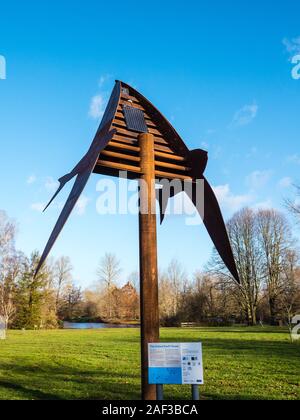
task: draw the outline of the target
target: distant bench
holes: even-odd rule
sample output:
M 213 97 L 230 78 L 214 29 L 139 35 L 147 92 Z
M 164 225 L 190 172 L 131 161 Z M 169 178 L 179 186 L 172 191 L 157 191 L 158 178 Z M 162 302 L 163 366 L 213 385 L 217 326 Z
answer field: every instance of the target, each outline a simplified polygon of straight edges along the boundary
M 192 322 L 188 322 L 184 323 L 181 323 L 181 327 L 184 328 L 191 328 L 199 326 L 199 324 Z

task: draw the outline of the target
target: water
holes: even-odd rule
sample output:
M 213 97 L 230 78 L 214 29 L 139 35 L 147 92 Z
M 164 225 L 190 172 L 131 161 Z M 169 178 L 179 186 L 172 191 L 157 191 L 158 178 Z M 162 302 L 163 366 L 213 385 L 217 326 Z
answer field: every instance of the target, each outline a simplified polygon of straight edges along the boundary
M 64 322 L 64 329 L 76 329 L 80 330 L 93 329 L 98 329 L 117 328 L 137 328 L 140 326 L 134 325 L 124 325 L 126 324 L 118 325 L 114 324 L 94 323 L 76 323 Z

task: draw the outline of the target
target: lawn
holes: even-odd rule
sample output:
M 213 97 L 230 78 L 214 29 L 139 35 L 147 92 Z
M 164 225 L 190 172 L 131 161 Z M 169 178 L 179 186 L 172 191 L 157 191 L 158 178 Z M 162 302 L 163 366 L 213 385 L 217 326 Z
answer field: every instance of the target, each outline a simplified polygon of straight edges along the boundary
M 52 400 L 59 399 L 140 399 L 139 360 L 139 329 L 112 329 L 112 330 L 60 331 L 9 331 L 7 341 L 0 341 L 0 399 Z M 233 328 L 161 329 L 161 341 L 172 342 L 202 341 L 204 350 L 205 384 L 201 389 L 201 397 L 208 400 L 225 399 L 300 399 L 300 342 L 291 345 L 287 331 L 277 328 Z M 165 390 L 167 399 L 188 399 L 190 395 L 190 387 L 168 386 Z

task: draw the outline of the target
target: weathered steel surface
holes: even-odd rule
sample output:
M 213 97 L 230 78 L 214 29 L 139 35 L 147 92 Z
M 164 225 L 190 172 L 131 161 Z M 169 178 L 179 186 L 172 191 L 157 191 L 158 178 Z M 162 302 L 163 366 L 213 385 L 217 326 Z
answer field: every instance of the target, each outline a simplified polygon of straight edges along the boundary
M 172 125 L 153 104 L 140 93 L 128 85 L 122 82 L 122 86 L 130 90 L 130 95 L 132 95 L 138 99 L 142 105 L 142 108 L 144 108 L 146 113 L 152 120 L 156 125 L 162 133 L 164 137 L 168 142 L 173 152 L 178 154 L 182 156 L 188 156 L 189 150 L 184 142 L 180 136 Z
M 208 160 L 207 152 L 199 149 L 190 152 L 190 163 L 192 167 L 191 173 L 193 180 L 193 184 L 191 189 L 186 189 L 187 194 L 195 206 L 203 220 L 203 222 L 221 258 L 228 269 L 237 282 L 240 282 L 230 242 L 225 224 L 217 199 L 213 190 L 204 176 L 204 172 L 206 168 Z M 157 198 L 160 204 L 161 219 L 161 223 L 163 223 L 169 199 L 173 198 L 176 194 L 175 189 L 171 189 L 169 197 L 165 195 L 163 189 L 157 191 Z M 203 197 L 204 203 L 198 202 L 196 182 L 203 181 L 204 183 L 204 195 Z M 182 180 L 182 190 L 184 188 Z M 204 214 L 202 214 L 204 205 Z
M 95 149 L 91 151 L 85 162 L 78 166 L 76 172 L 71 171 L 71 174 L 66 176 L 60 180 L 61 184 L 58 191 L 55 195 L 54 198 L 67 182 L 75 176 L 77 176 L 76 180 L 71 192 L 52 233 L 40 260 L 39 264 L 36 270 L 36 275 L 44 263 L 63 228 L 76 204 L 88 181 L 92 173 L 98 158 L 99 152 Z M 99 145 L 104 148 L 112 138 L 115 132 L 114 129 L 105 134 L 100 131 L 97 136 L 99 137 Z
M 154 164 L 153 135 L 149 134 L 142 134 L 139 138 L 139 142 L 141 150 L 141 169 L 142 173 L 140 183 L 140 210 L 139 221 L 140 243 L 140 276 L 141 298 L 141 356 L 142 362 L 141 366 L 142 370 L 142 394 L 144 400 L 156 400 L 156 389 L 155 385 L 149 385 L 148 380 L 148 344 L 158 342 L 159 338 L 158 279 L 157 252 L 156 206 L 155 185 L 155 168 Z
M 119 102 L 121 85 L 118 82 L 115 87 L 110 100 L 102 121 L 89 150 L 82 160 L 80 161 L 70 173 L 59 179 L 60 185 L 57 191 L 45 210 L 46 210 L 66 184 L 68 182 L 72 179 L 77 176 L 75 183 L 66 203 L 61 213 L 40 260 L 35 274 L 36 276 L 44 263 L 63 228 L 76 204 L 88 181 L 97 163 L 99 155 L 106 147 L 113 137 L 117 130 L 111 128 L 112 122 L 118 106 Z
M 88 176 L 91 172 L 108 175 L 119 176 L 119 170 L 128 170 L 128 177 L 132 179 L 138 179 L 142 176 L 141 163 L 139 159 L 141 151 L 138 142 L 136 126 L 127 125 L 122 111 L 124 106 L 134 107 L 146 123 L 148 131 L 154 135 L 155 169 L 156 178 L 187 180 L 193 181 L 204 180 L 204 223 L 212 240 L 225 264 L 235 279 L 239 281 L 237 270 L 225 225 L 217 200 L 212 189 L 204 176 L 208 158 L 207 153 L 202 150 L 189 151 L 183 140 L 173 127 L 159 111 L 142 95 L 127 84 L 117 81 L 115 87 L 96 136 L 87 154 L 71 172 L 59 180 L 60 186 L 49 205 L 68 181 L 77 176 L 75 185 L 44 252 L 41 263 L 45 260 L 88 180 Z M 162 203 L 162 196 L 158 192 L 158 197 L 161 207 L 161 223 L 163 220 L 168 202 L 168 198 Z M 169 199 L 176 194 L 171 190 Z M 200 205 L 193 200 L 195 205 Z M 180 161 L 185 163 L 179 165 Z M 105 150 L 105 154 L 100 153 Z M 108 131 L 113 129 L 117 131 Z

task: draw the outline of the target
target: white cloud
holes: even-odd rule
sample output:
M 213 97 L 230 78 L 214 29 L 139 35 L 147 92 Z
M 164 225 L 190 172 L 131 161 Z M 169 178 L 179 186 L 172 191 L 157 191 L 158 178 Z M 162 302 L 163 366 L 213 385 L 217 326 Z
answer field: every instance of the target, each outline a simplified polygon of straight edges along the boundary
M 217 186 L 213 188 L 219 202 L 222 208 L 231 213 L 233 213 L 250 204 L 253 200 L 252 194 L 236 195 L 232 193 L 228 184 L 224 185 Z
M 103 117 L 105 110 L 105 102 L 104 98 L 102 94 L 97 94 L 99 95 L 94 96 L 91 100 L 89 111 L 89 116 L 94 119 L 98 119 Z
M 111 79 L 112 75 L 108 74 L 105 74 L 100 76 L 98 83 L 98 87 L 100 88 L 100 92 L 95 95 L 91 98 L 89 109 L 89 113 L 88 113 L 90 117 L 97 120 L 103 117 L 105 111 L 106 101 L 106 92 L 103 92 L 103 88 L 106 83 Z
M 278 184 L 280 186 L 278 187 L 284 188 L 288 188 L 292 186 L 293 182 L 292 178 L 288 177 L 285 177 L 281 179 Z
M 300 36 L 292 39 L 284 38 L 282 42 L 286 48 L 287 52 L 291 55 L 291 57 L 299 53 L 300 53 Z
M 45 187 L 47 191 L 52 192 L 56 191 L 59 186 L 59 182 L 55 180 L 51 177 L 47 177 L 45 184 Z
M 35 183 L 37 179 L 35 175 L 32 175 L 28 177 L 26 183 L 29 185 L 31 185 Z
M 46 206 L 46 204 L 44 203 L 34 203 L 30 205 L 32 210 L 37 212 L 42 213 Z
M 84 195 L 82 195 L 79 199 L 77 203 L 75 208 L 76 210 L 77 215 L 82 216 L 84 215 L 88 204 L 90 200 L 89 199 L 89 198 Z
M 272 175 L 272 171 L 253 171 L 246 179 L 247 184 L 252 190 L 256 190 L 261 188 L 265 186 L 269 181 Z
M 292 163 L 296 163 L 294 164 L 300 165 L 300 156 L 297 154 L 292 155 L 288 156 L 287 161 L 287 162 Z
M 242 108 L 236 112 L 230 125 L 230 127 L 238 127 L 245 126 L 249 124 L 256 118 L 258 111 L 258 105 L 254 103 L 251 105 L 246 105 Z
M 112 76 L 110 74 L 106 74 L 101 76 L 100 77 L 98 84 L 101 89 L 105 83 L 110 79 L 111 79 Z
M 261 202 L 255 203 L 255 204 L 251 206 L 254 210 L 266 210 L 272 208 L 273 208 L 273 204 L 271 199 L 267 199 L 267 200 Z

